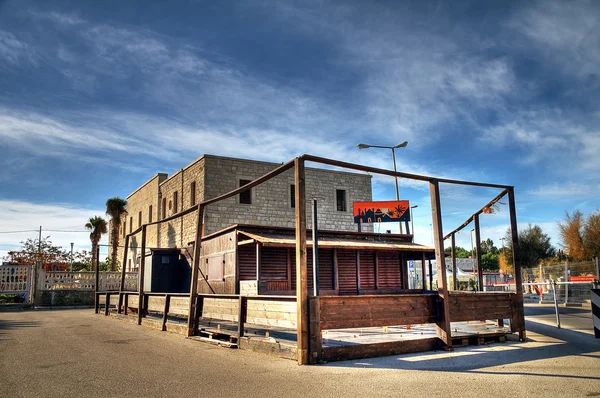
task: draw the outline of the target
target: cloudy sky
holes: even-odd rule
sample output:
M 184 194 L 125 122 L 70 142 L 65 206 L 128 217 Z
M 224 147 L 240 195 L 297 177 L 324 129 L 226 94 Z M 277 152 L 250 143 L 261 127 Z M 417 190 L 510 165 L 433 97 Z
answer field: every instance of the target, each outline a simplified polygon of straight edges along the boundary
M 88 236 L 81 227 L 90 216 L 102 214 L 107 197 L 125 196 L 157 172 L 172 173 L 205 153 L 281 162 L 306 153 L 391 169 L 391 156 L 387 150 L 357 150 L 356 143 L 394 145 L 407 139 L 410 145 L 397 151 L 399 171 L 515 185 L 520 225 L 540 224 L 558 246 L 556 224 L 567 210 L 581 209 L 585 214 L 600 208 L 600 3 L 593 1 L 535 2 L 481 1 L 357 2 L 345 1 L 174 1 L 170 3 L 142 1 L 0 1 L 0 232 L 46 228 L 55 243 L 89 249 Z M 453 229 L 499 192 L 443 186 L 442 190 L 444 231 Z M 431 244 L 428 186 L 400 180 L 400 196 L 420 206 L 415 211 L 417 241 Z M 500 213 L 482 218 L 483 236 L 498 240 L 508 226 L 506 206 L 500 205 Z M 374 200 L 394 199 L 393 178 L 374 178 Z M 12 248 L 35 232 L 0 233 L 0 255 Z M 471 247 L 467 231 L 459 236 L 459 244 Z

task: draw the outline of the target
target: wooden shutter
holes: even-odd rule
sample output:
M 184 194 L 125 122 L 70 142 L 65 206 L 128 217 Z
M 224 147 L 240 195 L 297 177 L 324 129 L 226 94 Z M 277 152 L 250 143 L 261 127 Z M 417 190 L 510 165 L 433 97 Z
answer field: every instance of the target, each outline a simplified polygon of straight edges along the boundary
M 388 287 L 394 287 L 401 288 L 400 252 L 384 251 L 378 253 L 379 277 L 379 287 L 383 288 Z
M 256 280 L 256 244 L 246 244 L 238 247 L 238 256 L 239 276 L 240 280 Z
M 375 289 L 375 251 L 363 251 L 359 251 L 360 257 L 360 287 L 364 289 Z
M 270 280 L 274 279 L 287 280 L 287 248 L 267 247 L 263 247 L 261 253 L 261 280 Z
M 339 282 L 339 289 L 340 295 L 353 295 L 357 294 L 357 285 L 356 262 L 356 250 L 350 250 L 338 249 L 338 268 L 339 274 L 338 278 Z

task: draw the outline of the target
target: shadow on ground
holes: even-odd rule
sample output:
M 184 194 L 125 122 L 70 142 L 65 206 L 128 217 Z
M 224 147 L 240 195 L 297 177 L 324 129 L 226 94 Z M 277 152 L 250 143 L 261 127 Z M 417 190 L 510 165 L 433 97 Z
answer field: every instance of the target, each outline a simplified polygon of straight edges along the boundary
M 409 370 L 460 372 L 467 372 L 476 374 L 519 375 L 524 375 L 550 377 L 560 377 L 587 380 L 600 380 L 600 377 L 543 373 L 520 372 L 499 370 L 487 371 L 486 368 L 560 357 L 573 356 L 596 358 L 600 359 L 600 340 L 596 340 L 593 336 L 575 331 L 556 328 L 528 320 L 526 326 L 530 336 L 526 342 L 511 341 L 485 346 L 461 347 L 452 352 L 441 351 L 424 353 L 336 362 L 325 365 L 335 367 L 370 368 Z

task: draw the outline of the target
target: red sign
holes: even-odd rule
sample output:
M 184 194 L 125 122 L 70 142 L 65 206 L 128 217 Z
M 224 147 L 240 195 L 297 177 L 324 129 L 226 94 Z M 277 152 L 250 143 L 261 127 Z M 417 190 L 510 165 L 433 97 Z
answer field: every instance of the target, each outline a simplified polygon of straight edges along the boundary
M 353 206 L 354 222 L 359 223 L 388 222 L 410 221 L 409 200 L 400 200 L 398 201 L 387 201 L 365 202 L 354 202 Z

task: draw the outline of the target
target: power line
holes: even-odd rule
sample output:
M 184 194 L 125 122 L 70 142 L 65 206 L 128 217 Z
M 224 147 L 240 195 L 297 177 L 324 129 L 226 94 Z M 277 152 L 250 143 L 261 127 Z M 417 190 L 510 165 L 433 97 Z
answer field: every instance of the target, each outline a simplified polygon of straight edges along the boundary
M 0 231 L 0 234 L 19 233 L 32 232 L 37 232 L 40 230 L 20 230 L 18 231 Z

